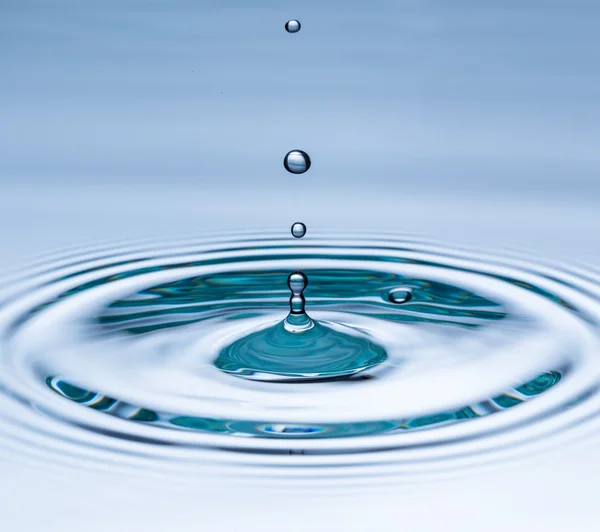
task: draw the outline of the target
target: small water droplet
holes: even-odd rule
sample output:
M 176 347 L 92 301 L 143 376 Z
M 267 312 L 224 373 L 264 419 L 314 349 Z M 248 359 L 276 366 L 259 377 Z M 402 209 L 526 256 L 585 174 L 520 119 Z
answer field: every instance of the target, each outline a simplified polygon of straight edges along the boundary
M 306 225 L 301 222 L 297 222 L 292 225 L 291 230 L 291 234 L 296 238 L 302 238 L 306 233 Z
M 291 33 L 295 33 L 299 31 L 300 31 L 301 27 L 300 21 L 296 20 L 290 20 L 285 24 L 285 28 L 287 32 Z
M 397 288 L 390 292 L 388 297 L 391 303 L 400 304 L 408 302 L 412 298 L 412 294 L 410 289 L 406 288 Z
M 307 153 L 301 150 L 293 150 L 286 154 L 284 161 L 284 168 L 291 173 L 296 174 L 300 174 L 304 173 L 310 169 L 311 165 L 311 159 Z

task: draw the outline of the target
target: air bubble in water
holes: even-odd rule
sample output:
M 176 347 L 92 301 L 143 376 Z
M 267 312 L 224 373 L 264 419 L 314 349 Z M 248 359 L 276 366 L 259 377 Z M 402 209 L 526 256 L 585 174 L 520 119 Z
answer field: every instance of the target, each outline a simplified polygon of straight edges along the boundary
M 284 166 L 289 173 L 298 174 L 302 174 L 309 170 L 311 164 L 311 160 L 308 154 L 301 150 L 293 150 L 286 154 L 284 161 Z
M 291 230 L 291 234 L 296 238 L 301 238 L 305 236 L 306 232 L 306 225 L 301 222 L 297 222 L 292 225 Z
M 407 303 L 412 298 L 412 294 L 410 289 L 406 288 L 397 288 L 390 292 L 388 297 L 390 302 L 397 304 Z
M 300 31 L 301 27 L 300 21 L 296 20 L 290 20 L 285 24 L 285 28 L 287 32 L 292 33 L 296 33 L 296 32 Z

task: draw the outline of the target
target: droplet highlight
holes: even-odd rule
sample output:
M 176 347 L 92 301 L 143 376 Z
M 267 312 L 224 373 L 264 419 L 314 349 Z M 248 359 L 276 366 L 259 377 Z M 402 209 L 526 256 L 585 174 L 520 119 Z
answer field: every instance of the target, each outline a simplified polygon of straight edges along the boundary
M 288 33 L 296 33 L 300 31 L 301 27 L 301 23 L 297 20 L 290 20 L 285 24 L 285 28 Z
M 297 239 L 304 237 L 306 233 L 306 225 L 301 222 L 297 222 L 292 225 L 291 229 L 291 233 L 294 238 L 299 238 Z
M 301 150 L 292 150 L 285 155 L 284 162 L 284 166 L 287 171 L 294 174 L 302 174 L 306 172 L 310 169 L 311 165 L 311 160 L 308 154 Z
M 389 301 L 396 304 L 401 304 L 406 303 L 412 299 L 412 293 L 410 289 L 406 288 L 398 288 L 391 291 L 388 296 Z

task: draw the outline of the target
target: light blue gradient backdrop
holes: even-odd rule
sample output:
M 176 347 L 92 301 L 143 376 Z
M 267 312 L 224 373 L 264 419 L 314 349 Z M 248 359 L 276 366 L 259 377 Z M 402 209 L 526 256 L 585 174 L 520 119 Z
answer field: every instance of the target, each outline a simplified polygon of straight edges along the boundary
M 359 188 L 378 187 L 397 194 L 407 190 L 484 194 L 490 192 L 539 194 L 598 195 L 600 120 L 600 3 L 594 0 L 456 1 L 274 1 L 44 0 L 1 0 L 0 9 L 0 180 L 64 181 L 78 183 L 155 183 L 262 186 L 292 191 L 295 180 L 285 172 L 280 161 L 288 150 L 300 147 L 312 155 L 314 166 L 301 182 L 312 187 L 352 184 Z M 304 24 L 298 35 L 284 32 L 284 21 L 296 17 Z

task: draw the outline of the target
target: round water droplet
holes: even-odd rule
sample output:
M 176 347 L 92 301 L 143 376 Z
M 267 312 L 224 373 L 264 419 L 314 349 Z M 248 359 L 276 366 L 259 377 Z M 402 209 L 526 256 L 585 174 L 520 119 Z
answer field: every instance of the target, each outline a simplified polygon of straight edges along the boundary
M 302 295 L 302 294 L 308 283 L 308 280 L 305 274 L 301 272 L 293 272 L 288 278 L 288 285 L 293 295 Z
M 300 174 L 304 173 L 309 170 L 311 164 L 311 160 L 308 154 L 301 150 L 292 150 L 285 156 L 284 161 L 284 167 L 290 172 L 294 174 Z
M 389 300 L 393 303 L 400 304 L 408 302 L 412 298 L 412 294 L 410 289 L 406 288 L 398 288 L 391 291 L 388 296 Z
M 299 31 L 300 31 L 301 27 L 300 21 L 296 20 L 290 20 L 285 24 L 285 28 L 287 32 L 291 33 L 295 33 Z
M 302 238 L 306 233 L 306 225 L 301 222 L 297 222 L 292 225 L 291 230 L 292 235 L 296 238 Z

